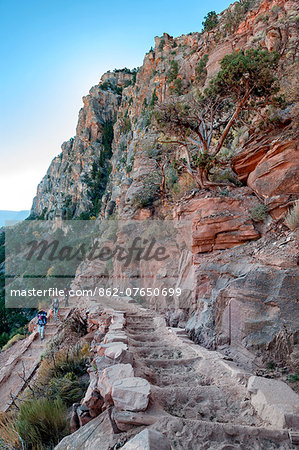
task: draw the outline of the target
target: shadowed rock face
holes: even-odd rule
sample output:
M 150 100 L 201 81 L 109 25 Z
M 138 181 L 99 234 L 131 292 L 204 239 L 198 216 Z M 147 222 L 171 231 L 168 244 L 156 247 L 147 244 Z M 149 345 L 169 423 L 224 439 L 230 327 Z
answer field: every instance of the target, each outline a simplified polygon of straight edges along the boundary
M 281 140 L 281 136 L 277 132 L 270 137 L 266 135 L 251 139 L 244 147 L 244 149 L 233 158 L 233 166 L 240 179 L 248 184 L 258 196 L 264 200 L 274 218 L 278 219 L 286 213 L 288 201 L 299 197 L 299 161 L 298 140 L 291 140 L 289 139 Z M 285 130 L 283 134 L 287 134 Z
M 299 280 L 299 273 L 297 267 L 282 269 L 271 265 L 271 256 L 269 255 L 269 264 L 260 264 L 256 258 L 241 255 L 237 249 L 234 256 L 233 251 L 226 255 L 218 255 L 218 260 L 211 258 L 202 259 L 195 271 L 198 287 L 196 292 L 194 310 L 186 326 L 187 329 L 195 341 L 213 349 L 218 345 L 226 343 L 237 344 L 256 349 L 265 347 L 273 340 L 283 324 L 287 324 L 288 329 L 295 334 L 298 324 L 297 314 L 293 314 L 296 309 L 297 288 Z M 232 256 L 238 259 L 238 263 L 230 261 Z M 280 354 L 282 359 L 288 355 Z

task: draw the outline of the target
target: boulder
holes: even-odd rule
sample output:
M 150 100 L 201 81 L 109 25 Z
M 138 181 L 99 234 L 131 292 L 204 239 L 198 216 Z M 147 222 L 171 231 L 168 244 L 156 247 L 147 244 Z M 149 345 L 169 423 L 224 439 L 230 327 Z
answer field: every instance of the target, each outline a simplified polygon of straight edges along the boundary
M 251 376 L 248 381 L 248 390 L 251 394 L 251 403 L 261 418 L 274 426 L 281 428 L 288 428 L 299 429 L 299 397 L 288 385 L 281 381 L 257 376 Z
M 146 380 L 142 378 L 136 377 L 127 377 L 113 383 L 111 396 L 114 404 L 119 410 L 130 411 L 144 411 L 147 407 L 149 402 L 150 388 L 150 383 Z
M 79 429 L 80 428 L 80 424 L 78 415 L 77 410 L 80 405 L 79 403 L 74 403 L 72 406 L 72 408 L 70 420 L 70 432 L 73 433 Z
M 290 140 L 285 142 L 274 142 L 268 151 L 258 164 L 253 172 L 250 173 L 247 180 L 247 184 L 261 197 L 266 200 L 271 209 L 276 209 L 277 207 L 287 203 L 287 196 L 291 195 L 298 196 L 299 192 L 299 160 L 298 143 Z M 273 202 L 273 208 L 270 206 Z
M 82 403 L 84 406 L 88 408 L 89 414 L 91 418 L 97 417 L 102 411 L 104 404 L 104 400 L 98 389 L 94 389 L 87 395 L 86 395 Z
M 128 442 L 122 447 L 125 450 L 171 450 L 171 446 L 167 438 L 161 433 L 155 430 L 151 429 L 145 429 Z
M 89 385 L 82 403 L 83 404 L 88 401 L 94 389 L 96 388 L 97 384 L 97 371 L 92 369 L 93 368 L 90 368 L 86 371 L 88 371 L 90 379 Z
M 85 425 L 92 420 L 92 418 L 89 412 L 89 409 L 84 405 L 80 405 L 77 409 L 77 413 L 79 420 L 80 427 L 84 426 Z
M 133 356 L 131 352 L 128 351 L 128 347 L 126 344 L 122 343 L 116 343 L 109 345 L 105 350 L 104 354 L 106 357 L 111 359 L 118 363 L 128 363 L 132 364 L 133 360 Z
M 126 344 L 127 344 L 128 340 L 126 335 L 124 332 L 120 331 L 117 331 L 113 332 L 108 332 L 105 337 L 104 340 L 104 344 L 107 344 L 113 342 L 122 342 Z
M 98 343 L 102 341 L 104 338 L 108 330 L 108 328 L 104 326 L 101 326 L 94 334 L 94 342 Z
M 111 398 L 112 387 L 113 387 L 115 383 L 125 378 L 134 377 L 134 373 L 133 368 L 131 364 L 117 364 L 110 367 L 105 368 L 101 373 L 98 382 L 98 388 L 101 394 L 104 398 L 106 403 L 110 404 L 112 403 Z
M 122 360 L 126 359 L 124 354 L 128 353 L 128 361 L 129 363 L 132 359 L 131 355 L 130 357 L 129 355 L 128 348 L 127 344 L 126 344 L 122 342 L 110 342 L 112 343 L 98 345 L 96 350 L 98 355 L 100 356 L 104 356 L 105 355 L 106 357 L 118 362 L 124 362 L 120 360 Z
M 105 368 L 109 367 L 114 364 L 114 361 L 111 359 L 104 356 L 100 356 L 102 357 L 96 357 L 94 361 L 96 365 L 98 373 L 101 373 Z

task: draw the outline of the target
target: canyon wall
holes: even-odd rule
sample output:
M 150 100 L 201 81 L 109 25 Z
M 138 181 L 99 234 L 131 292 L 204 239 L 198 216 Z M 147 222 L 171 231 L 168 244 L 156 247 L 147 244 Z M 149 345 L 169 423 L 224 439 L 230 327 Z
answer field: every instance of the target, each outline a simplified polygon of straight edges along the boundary
M 150 306 L 163 312 L 171 325 L 185 327 L 194 340 L 212 349 L 222 344 L 240 345 L 251 349 L 258 354 L 262 350 L 268 349 L 267 358 L 287 359 L 298 352 L 298 242 L 295 235 L 283 224 L 283 216 L 299 195 L 299 160 L 297 126 L 298 105 L 296 99 L 298 10 L 295 1 L 257 1 L 249 10 L 236 20 L 234 4 L 220 15 L 217 27 L 208 32 L 192 33 L 175 38 L 165 34 L 155 38 L 155 47 L 147 53 L 139 70 L 132 71 L 127 69 L 104 74 L 99 82 L 83 100 L 84 105 L 79 114 L 76 136 L 62 145 L 62 153 L 54 159 L 39 186 L 32 206 L 31 217 L 49 219 L 59 215 L 65 218 L 113 217 L 143 219 L 156 217 L 186 219 L 192 222 L 192 254 L 181 266 L 190 294 L 187 300 L 174 299 L 172 303 L 161 298 L 147 300 Z M 177 195 L 166 201 L 155 197 L 155 192 L 147 192 L 158 183 L 159 161 L 159 134 L 152 119 L 153 108 L 171 96 L 182 97 L 197 89 L 207 87 L 209 80 L 219 71 L 221 58 L 238 49 L 263 48 L 280 54 L 278 75 L 286 106 L 273 112 L 266 124 L 258 113 L 247 130 L 241 126 L 227 146 L 227 151 L 233 154 L 232 167 L 239 183 L 224 190 L 200 191 L 183 176 L 176 180 Z M 84 264 L 79 270 L 77 284 L 84 274 L 97 275 L 97 266 Z M 257 218 L 254 213 L 264 204 L 264 212 Z M 197 70 L 204 58 L 204 71 Z

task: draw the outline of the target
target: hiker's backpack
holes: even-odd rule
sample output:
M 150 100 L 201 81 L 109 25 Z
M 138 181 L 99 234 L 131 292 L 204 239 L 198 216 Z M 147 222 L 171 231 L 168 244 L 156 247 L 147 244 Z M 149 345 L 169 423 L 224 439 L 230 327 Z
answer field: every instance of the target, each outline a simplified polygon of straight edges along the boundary
M 43 311 L 38 315 L 38 324 L 41 325 L 46 325 L 47 321 L 47 313 Z

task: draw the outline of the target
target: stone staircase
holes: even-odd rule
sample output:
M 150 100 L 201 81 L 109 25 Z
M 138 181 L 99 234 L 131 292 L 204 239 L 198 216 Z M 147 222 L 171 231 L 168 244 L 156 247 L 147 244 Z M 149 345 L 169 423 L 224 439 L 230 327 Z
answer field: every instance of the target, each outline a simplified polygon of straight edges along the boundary
M 262 377 L 254 377 L 216 351 L 210 351 L 192 342 L 184 330 L 166 327 L 165 320 L 154 312 L 138 307 L 134 310 L 128 306 L 111 312 L 112 322 L 108 332 L 96 331 L 92 346 L 95 352 L 95 356 L 90 373 L 91 380 L 88 392 L 81 403 L 79 416 L 80 428 L 62 440 L 56 449 L 63 450 L 100 448 L 104 450 L 115 448 L 127 441 L 124 448 L 152 448 L 145 445 L 140 432 L 144 427 L 159 433 L 177 450 L 196 450 L 200 448 L 222 449 L 278 449 L 283 450 L 294 449 L 298 438 L 296 429 L 280 426 L 258 413 L 252 403 L 251 392 L 248 387 L 248 380 L 252 379 L 256 383 Z M 96 398 L 94 389 L 99 390 L 101 394 L 101 406 L 106 396 L 111 407 L 93 415 L 89 403 Z M 135 409 L 137 399 L 144 393 L 138 384 L 143 379 L 150 384 L 150 393 L 148 406 Z M 80 415 L 87 410 L 90 416 L 88 422 L 84 422 Z M 136 435 L 131 444 L 130 437 Z M 135 376 L 136 384 L 131 383 Z M 260 385 L 256 390 L 264 388 Z M 165 444 L 165 449 L 171 448 Z

